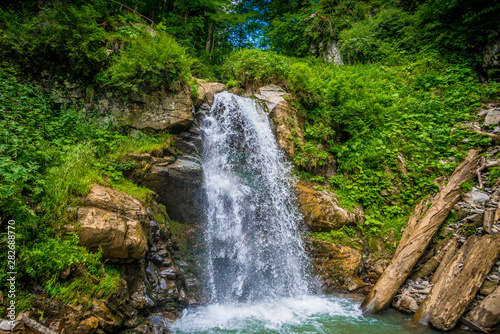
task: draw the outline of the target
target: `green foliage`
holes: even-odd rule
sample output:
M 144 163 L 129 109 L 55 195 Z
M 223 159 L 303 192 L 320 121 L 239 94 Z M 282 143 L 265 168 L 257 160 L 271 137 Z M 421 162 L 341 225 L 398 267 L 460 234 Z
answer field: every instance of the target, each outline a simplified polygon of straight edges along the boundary
M 500 167 L 494 167 L 490 172 L 488 184 L 490 185 L 494 185 L 496 181 L 497 181 L 500 176 Z
M 55 297 L 55 299 L 60 300 L 68 304 L 83 304 L 87 307 L 91 306 L 92 302 L 89 298 L 94 298 L 106 300 L 112 296 L 118 289 L 121 283 L 120 272 L 112 268 L 108 267 L 106 270 L 107 274 L 104 275 L 96 273 L 96 276 L 88 272 L 82 276 L 68 282 L 62 282 L 55 280 L 48 281 L 45 285 L 45 289 L 48 295 Z
M 283 83 L 283 79 L 287 76 L 289 68 L 289 61 L 286 57 L 281 57 L 276 54 L 255 49 L 242 49 L 231 54 L 226 60 L 222 68 L 224 75 L 228 80 L 232 80 L 232 86 L 236 81 L 239 86 L 245 87 L 249 84 Z
M 191 76 L 190 72 L 190 68 L 192 61 L 186 53 L 185 49 L 178 44 L 174 38 L 165 33 L 163 25 L 157 25 L 154 31 L 144 26 L 137 28 L 133 33 L 137 36 L 141 36 L 132 40 L 126 50 L 115 56 L 109 67 L 99 75 L 99 79 L 104 86 L 110 86 L 116 89 L 120 92 L 145 92 L 158 89 L 161 84 L 166 84 L 169 89 L 176 90 L 183 83 L 187 82 Z
M 26 273 L 29 277 L 39 279 L 44 282 L 56 280 L 61 272 L 69 267 L 73 267 L 79 264 L 85 265 L 95 275 L 99 274 L 101 265 L 100 259 L 102 253 L 90 254 L 84 248 L 78 245 L 78 236 L 72 235 L 67 238 L 61 239 L 49 238 L 41 242 L 36 244 L 31 248 L 21 253 L 19 259 L 24 267 L 22 271 Z
M 101 253 L 92 254 L 79 245 L 76 235 L 61 235 L 61 226 L 73 224 L 75 219 L 74 212 L 68 209 L 76 204 L 78 197 L 85 196 L 93 183 L 101 183 L 133 195 L 147 203 L 152 198 L 152 191 L 134 184 L 124 178 L 123 174 L 134 168 L 136 164 L 126 158 L 128 153 L 161 150 L 170 146 L 170 136 L 165 134 L 152 135 L 138 134 L 133 138 L 120 133 L 114 129 L 99 126 L 76 109 L 53 109 L 51 101 L 36 88 L 20 80 L 17 73 L 4 64 L 0 64 L 0 217 L 4 223 L 0 225 L 0 252 L 6 254 L 7 239 L 6 220 L 13 219 L 16 223 L 16 268 L 20 291 L 36 281 L 49 293 L 65 300 L 76 300 L 83 296 L 103 298 L 116 291 L 118 276 L 111 271 L 106 274 L 102 272 Z M 96 285 L 91 282 L 92 277 L 80 277 L 74 282 L 58 282 L 59 275 L 62 271 L 82 265 L 94 277 L 101 281 Z M 22 302 L 29 308 L 30 298 L 22 297 Z M 0 260 L 0 265 L 7 267 L 7 256 Z M 4 270 L 0 275 L 2 285 L 7 276 Z
M 460 186 L 462 193 L 466 193 L 472 190 L 473 186 L 474 186 L 474 182 L 472 181 L 468 181 L 460 184 Z
M 317 239 L 344 245 L 355 248 L 361 248 L 362 245 L 359 242 L 359 229 L 356 227 L 352 227 L 345 225 L 340 228 L 341 229 L 333 230 L 326 232 L 315 232 L 310 235 L 315 239 Z
M 5 57 L 14 58 L 23 68 L 27 73 L 39 73 L 44 69 L 49 69 L 57 66 L 58 70 L 68 73 L 77 73 L 81 80 L 87 80 L 95 75 L 108 61 L 105 49 L 106 42 L 109 35 L 108 30 L 113 28 L 115 24 L 110 18 L 106 7 L 99 1 L 90 1 L 83 4 L 63 4 L 55 0 L 46 6 L 42 7 L 39 13 L 28 18 L 17 12 L 0 10 L 0 20 L 6 27 L 0 40 L 1 51 Z

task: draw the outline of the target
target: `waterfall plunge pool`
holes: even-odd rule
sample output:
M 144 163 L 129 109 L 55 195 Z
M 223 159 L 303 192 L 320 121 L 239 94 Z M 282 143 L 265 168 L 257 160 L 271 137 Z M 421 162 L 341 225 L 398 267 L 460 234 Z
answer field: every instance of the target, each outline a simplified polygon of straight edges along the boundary
M 393 309 L 388 309 L 381 314 L 365 316 L 359 309 L 363 296 L 351 295 L 340 295 L 336 296 L 310 296 L 282 298 L 271 301 L 265 301 L 242 304 L 213 304 L 197 308 L 186 309 L 171 328 L 174 334 L 217 334 L 221 333 L 254 334 L 289 334 L 293 333 L 350 334 L 395 334 L 399 333 L 422 334 L 441 333 L 430 328 L 411 323 L 411 316 L 403 314 Z M 448 333 L 471 333 L 462 329 L 456 329 Z

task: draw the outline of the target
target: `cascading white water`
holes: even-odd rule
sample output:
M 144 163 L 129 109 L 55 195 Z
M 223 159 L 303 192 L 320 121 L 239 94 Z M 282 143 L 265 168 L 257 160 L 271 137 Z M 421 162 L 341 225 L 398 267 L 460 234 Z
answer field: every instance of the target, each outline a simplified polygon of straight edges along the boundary
M 186 309 L 171 328 L 177 334 L 214 333 L 278 333 L 282 334 L 299 333 L 349 334 L 354 333 L 393 334 L 410 333 L 431 334 L 433 330 L 404 325 L 404 315 L 387 312 L 388 316 L 375 318 L 364 318 L 359 308 L 360 298 L 308 295 L 308 279 L 306 272 L 307 261 L 298 229 L 300 219 L 293 196 L 293 183 L 290 177 L 291 166 L 287 163 L 274 138 L 266 115 L 253 100 L 239 97 L 225 92 L 216 95 L 212 110 L 202 119 L 203 149 L 203 166 L 206 197 L 205 233 L 206 257 L 202 265 L 205 272 L 205 288 L 209 304 L 195 309 Z
M 305 271 L 306 259 L 301 239 L 298 233 L 299 214 L 296 208 L 292 190 L 293 184 L 290 177 L 291 167 L 286 160 L 273 135 L 267 116 L 255 100 L 224 92 L 216 95 L 212 109 L 202 120 L 203 150 L 203 167 L 206 196 L 206 226 L 205 241 L 207 246 L 205 288 L 211 302 L 230 303 L 256 301 L 266 298 L 288 297 L 306 294 L 308 289 Z

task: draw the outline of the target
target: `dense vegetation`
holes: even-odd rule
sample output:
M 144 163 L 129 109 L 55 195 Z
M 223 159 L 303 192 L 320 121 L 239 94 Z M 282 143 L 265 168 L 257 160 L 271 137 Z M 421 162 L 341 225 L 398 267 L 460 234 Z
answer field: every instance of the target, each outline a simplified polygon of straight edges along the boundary
M 87 101 L 94 93 L 112 92 L 116 94 L 146 93 L 163 86 L 172 91 L 193 82 L 195 77 L 225 82 L 228 87 L 244 88 L 253 83 L 278 83 L 293 93 L 293 103 L 306 117 L 305 140 L 296 142 L 295 164 L 300 175 L 336 192 L 345 207 L 364 206 L 368 221 L 361 231 L 350 229 L 316 236 L 334 240 L 359 233 L 376 237 L 390 235 L 396 238 L 411 209 L 420 198 L 437 190 L 435 179 L 452 171 L 471 147 L 488 145 L 490 139 L 473 133 L 458 124 L 475 119 L 475 111 L 482 104 L 498 97 L 497 69 L 482 67 L 485 48 L 499 39 L 500 2 L 476 1 L 405 0 L 397 2 L 381 0 L 251 1 L 208 0 L 163 2 L 148 0 L 106 1 L 102 0 L 40 1 L 6 1 L 0 8 L 0 151 L 0 254 L 6 254 L 5 222 L 14 218 L 18 226 L 18 271 L 26 306 L 35 279 L 47 294 L 66 301 L 93 296 L 107 297 L 117 288 L 119 272 L 79 246 L 77 236 L 63 232 L 62 226 L 74 223 L 74 217 L 66 209 L 76 204 L 93 183 L 101 183 L 125 191 L 147 202 L 152 194 L 125 179 L 122 174 L 135 166 L 124 158 L 130 151 L 143 152 L 168 145 L 168 133 L 138 134 L 119 122 L 102 122 L 102 115 L 81 109 L 79 104 L 62 106 L 40 88 L 42 80 L 68 81 L 85 88 Z M 324 62 L 321 53 L 330 40 L 337 41 L 346 65 L 340 66 Z M 58 276 L 66 267 L 84 265 L 89 273 L 72 282 L 60 282 Z M 325 164 L 336 158 L 339 173 L 328 179 L 314 173 L 316 167 Z M 7 257 L 2 257 L 0 264 L 5 269 Z M 100 279 L 98 285 L 92 284 L 92 276 Z M 2 283 L 6 277 L 2 270 L 0 277 Z

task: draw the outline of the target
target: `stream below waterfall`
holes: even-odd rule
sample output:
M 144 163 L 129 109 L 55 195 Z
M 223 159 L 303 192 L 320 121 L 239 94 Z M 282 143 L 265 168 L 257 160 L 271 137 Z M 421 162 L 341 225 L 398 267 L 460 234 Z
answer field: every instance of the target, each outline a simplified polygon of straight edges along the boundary
M 317 295 L 313 277 L 309 273 L 309 263 L 301 238 L 301 219 L 293 190 L 294 181 L 291 175 L 292 167 L 276 143 L 267 115 L 255 100 L 223 92 L 216 95 L 212 109 L 201 117 L 201 126 L 203 141 L 202 161 L 205 197 L 203 242 L 204 252 L 202 259 L 204 306 L 186 309 L 171 328 L 174 333 L 381 333 L 434 333 L 432 329 L 420 326 L 414 326 L 408 321 L 410 317 L 389 309 L 380 316 L 363 316 L 359 308 L 362 297 L 351 295 L 327 296 Z

